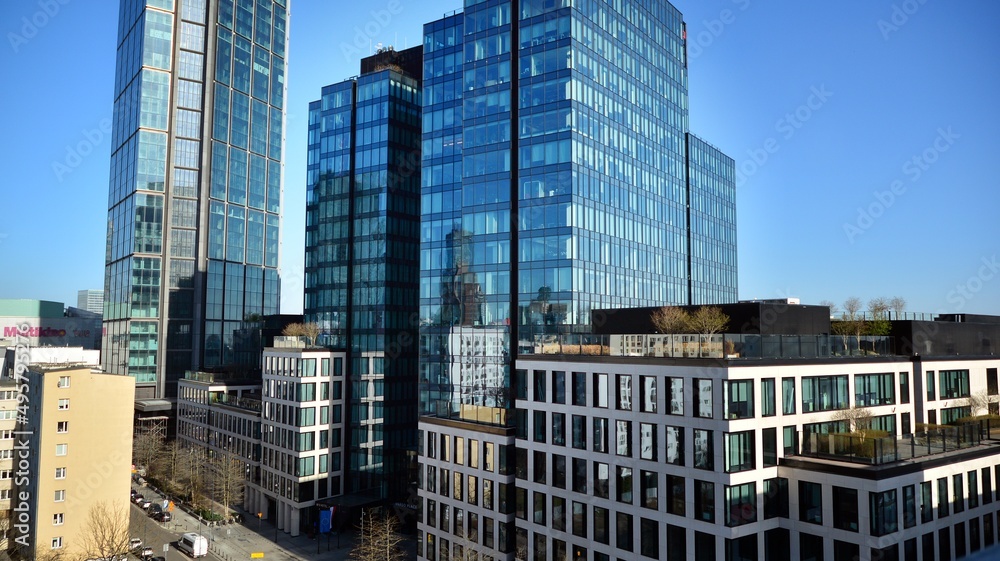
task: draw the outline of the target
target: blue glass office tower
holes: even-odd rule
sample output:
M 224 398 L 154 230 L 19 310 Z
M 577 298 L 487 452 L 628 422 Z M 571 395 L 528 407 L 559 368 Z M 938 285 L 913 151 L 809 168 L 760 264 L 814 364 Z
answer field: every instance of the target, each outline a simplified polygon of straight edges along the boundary
M 136 378 L 137 398 L 176 396 L 176 381 L 188 370 L 233 363 L 234 335 L 243 320 L 277 312 L 279 299 L 278 254 L 281 205 L 287 16 L 287 0 L 122 0 L 120 6 L 106 261 L 103 360 L 105 371 L 127 373 Z
M 349 450 L 345 492 L 364 492 L 397 498 L 405 497 L 415 463 L 416 383 L 416 309 L 417 305 L 420 153 L 420 74 L 421 46 L 403 51 L 386 50 L 362 61 L 362 76 L 322 88 L 322 97 L 309 106 L 305 280 L 305 320 L 321 326 L 320 343 L 348 351 L 348 386 L 347 435 Z
M 420 412 L 421 496 L 426 498 L 420 524 L 418 557 L 449 559 L 464 547 L 500 558 L 514 556 L 515 512 L 526 509 L 516 492 L 515 469 L 525 460 L 516 440 L 527 428 L 526 419 L 518 419 L 513 404 L 523 396 L 513 389 L 511 365 L 521 350 L 544 343 L 546 335 L 589 332 L 592 309 L 726 302 L 736 298 L 734 161 L 688 133 L 686 32 L 681 13 L 665 0 L 626 2 L 606 0 L 466 0 L 462 11 L 425 25 L 420 298 Z M 470 520 L 483 521 L 483 532 L 472 539 L 462 533 Z

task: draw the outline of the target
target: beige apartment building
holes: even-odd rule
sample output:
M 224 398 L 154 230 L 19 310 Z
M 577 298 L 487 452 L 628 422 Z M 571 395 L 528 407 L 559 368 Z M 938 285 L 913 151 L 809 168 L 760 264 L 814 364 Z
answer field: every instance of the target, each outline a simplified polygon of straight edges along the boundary
M 134 377 L 103 373 L 88 366 L 32 364 L 17 382 L 28 408 L 21 410 L 13 436 L 12 526 L 8 536 L 11 550 L 17 549 L 22 556 L 41 559 L 59 553 L 66 559 L 84 559 L 87 523 L 92 507 L 100 503 L 124 517 L 123 522 L 128 524 L 133 415 Z

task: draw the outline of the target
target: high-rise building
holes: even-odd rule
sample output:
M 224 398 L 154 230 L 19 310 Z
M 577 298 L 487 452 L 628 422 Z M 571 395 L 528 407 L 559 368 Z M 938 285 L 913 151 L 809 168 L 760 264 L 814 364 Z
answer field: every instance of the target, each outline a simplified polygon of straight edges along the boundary
M 91 289 L 78 291 L 78 297 L 77 308 L 85 310 L 92 313 L 103 314 L 103 290 Z
M 668 2 L 487 0 L 465 3 L 465 9 L 424 26 L 424 45 L 419 368 L 421 437 L 425 451 L 423 488 L 427 498 L 421 529 L 442 539 L 461 511 L 445 507 L 436 512 L 430 490 L 436 483 L 473 503 L 477 492 L 499 510 L 475 513 L 488 518 L 491 555 L 513 554 L 515 456 L 523 452 L 516 443 L 515 429 L 528 421 L 514 415 L 510 367 L 522 350 L 561 334 L 576 337 L 576 344 L 586 346 L 592 310 L 673 304 L 714 303 L 736 300 L 735 173 L 733 160 L 689 133 L 686 31 L 681 13 Z M 441 462 L 460 461 L 475 469 L 463 473 L 438 470 Z
M 415 464 L 416 380 L 417 303 L 420 208 L 420 94 L 421 46 L 402 51 L 384 50 L 363 60 L 361 76 L 322 88 L 322 98 L 310 104 L 304 312 L 306 321 L 321 326 L 320 342 L 330 348 L 347 350 L 348 363 L 346 438 L 349 443 L 345 492 L 366 492 L 382 496 L 404 497 Z
M 279 297 L 278 258 L 281 202 L 288 0 L 122 0 L 119 19 L 106 262 L 103 366 L 106 371 L 133 375 L 138 399 L 176 396 L 177 381 L 187 371 L 232 362 L 234 333 L 245 319 L 277 313 Z

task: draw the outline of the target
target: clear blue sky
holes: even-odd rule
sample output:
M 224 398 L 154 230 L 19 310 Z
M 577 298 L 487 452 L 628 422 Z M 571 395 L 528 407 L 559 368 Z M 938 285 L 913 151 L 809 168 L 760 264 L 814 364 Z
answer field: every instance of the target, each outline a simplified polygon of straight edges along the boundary
M 984 0 L 854 0 L 831 3 L 749 0 L 676 0 L 689 28 L 691 129 L 735 158 L 739 172 L 738 205 L 741 298 L 800 297 L 804 303 L 841 302 L 849 297 L 903 296 L 912 311 L 1000 313 L 1000 184 L 996 170 L 1000 145 L 1000 33 L 1000 3 Z M 77 289 L 102 287 L 110 139 L 102 129 L 111 121 L 118 0 L 47 0 L 60 7 L 51 17 L 43 11 L 46 0 L 7 0 L 0 3 L 3 133 L 0 138 L 4 219 L 0 224 L 1 298 L 37 298 L 74 303 Z M 284 287 L 282 310 L 291 314 L 301 310 L 307 104 L 318 97 L 321 87 L 359 73 L 359 60 L 377 42 L 402 48 L 420 43 L 422 24 L 460 7 L 461 0 L 376 0 L 372 2 L 292 0 L 282 262 Z

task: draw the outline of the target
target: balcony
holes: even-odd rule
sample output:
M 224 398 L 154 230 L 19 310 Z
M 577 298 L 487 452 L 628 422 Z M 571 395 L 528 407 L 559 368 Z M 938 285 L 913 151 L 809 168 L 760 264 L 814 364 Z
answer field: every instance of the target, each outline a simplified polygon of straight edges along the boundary
M 866 437 L 853 433 L 834 434 L 802 433 L 801 444 L 798 451 L 799 456 L 834 460 L 878 466 L 908 460 L 912 460 L 980 446 L 984 440 L 1000 437 L 996 428 L 991 429 L 987 424 L 971 423 L 900 436 L 873 436 Z

